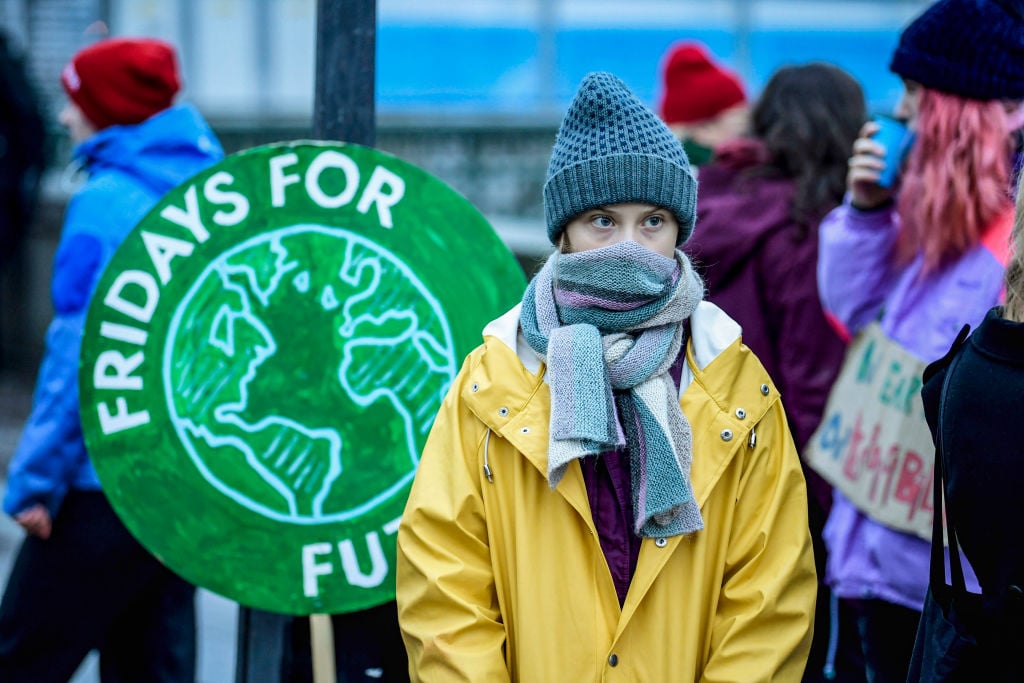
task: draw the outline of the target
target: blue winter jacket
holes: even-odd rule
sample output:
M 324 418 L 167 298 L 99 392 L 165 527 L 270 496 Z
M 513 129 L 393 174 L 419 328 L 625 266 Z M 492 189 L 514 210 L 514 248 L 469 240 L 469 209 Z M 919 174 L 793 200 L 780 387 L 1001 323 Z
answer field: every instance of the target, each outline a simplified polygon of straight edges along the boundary
M 199 113 L 190 106 L 176 106 L 162 112 L 137 125 L 107 127 L 80 144 L 73 153 L 89 174 L 84 186 L 74 194 L 66 210 L 64 225 L 53 268 L 51 296 L 55 313 L 46 335 L 44 356 L 37 380 L 32 410 L 10 465 L 3 510 L 12 516 L 42 502 L 54 516 L 69 489 L 99 490 L 100 485 L 86 452 L 80 422 L 77 379 L 81 341 L 88 305 L 100 275 L 127 234 L 169 190 L 224 157 L 220 142 Z

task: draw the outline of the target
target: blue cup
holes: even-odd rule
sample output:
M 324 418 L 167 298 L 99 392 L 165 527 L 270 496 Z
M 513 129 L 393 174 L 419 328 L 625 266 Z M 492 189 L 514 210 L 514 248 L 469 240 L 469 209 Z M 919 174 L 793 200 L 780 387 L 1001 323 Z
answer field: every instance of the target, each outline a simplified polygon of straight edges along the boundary
M 891 188 L 899 175 L 902 165 L 914 142 L 915 134 L 904 123 L 890 116 L 880 115 L 874 118 L 880 129 L 873 135 L 873 139 L 886 148 L 885 165 L 879 176 L 878 185 L 884 188 Z

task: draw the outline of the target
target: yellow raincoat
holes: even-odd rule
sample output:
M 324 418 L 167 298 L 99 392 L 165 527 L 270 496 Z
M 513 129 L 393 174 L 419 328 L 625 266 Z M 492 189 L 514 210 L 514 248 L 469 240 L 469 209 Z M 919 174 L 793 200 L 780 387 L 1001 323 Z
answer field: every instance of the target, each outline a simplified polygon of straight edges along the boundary
M 692 485 L 706 528 L 688 537 L 644 540 L 625 604 L 621 607 L 596 532 L 579 463 L 574 461 L 555 491 L 546 479 L 550 396 L 543 369 L 517 334 L 518 308 L 487 327 L 484 344 L 469 356 L 444 402 L 428 439 L 398 534 L 397 602 L 413 680 L 431 681 L 570 683 L 591 681 L 745 683 L 801 680 L 809 648 L 816 592 L 804 479 L 778 394 L 757 358 L 740 342 L 738 326 L 713 305 L 702 302 L 692 317 L 680 402 L 693 430 Z

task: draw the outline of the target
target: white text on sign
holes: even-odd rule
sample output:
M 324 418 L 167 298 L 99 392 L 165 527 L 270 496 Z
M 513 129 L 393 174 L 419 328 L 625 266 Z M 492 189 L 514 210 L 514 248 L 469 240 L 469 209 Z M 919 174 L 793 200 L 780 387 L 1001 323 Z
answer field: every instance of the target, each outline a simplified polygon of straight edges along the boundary
M 249 216 L 252 200 L 245 190 L 256 192 L 262 197 L 269 190 L 272 209 L 284 209 L 295 192 L 304 192 L 308 198 L 322 208 L 336 209 L 356 201 L 356 211 L 365 215 L 374 207 L 378 225 L 387 229 L 394 228 L 393 208 L 405 195 L 405 181 L 398 175 L 378 163 L 364 182 L 358 166 L 351 158 L 336 150 L 325 150 L 314 156 L 303 169 L 298 154 L 289 152 L 268 158 L 268 187 L 237 188 L 235 177 L 225 171 L 214 173 L 202 183 L 202 203 L 198 184 L 188 185 L 183 194 L 183 206 L 167 205 L 159 214 L 178 234 L 166 234 L 143 230 L 140 234 L 152 268 L 121 271 L 101 301 L 117 318 L 101 322 L 101 337 L 118 343 L 117 347 L 100 352 L 92 370 L 95 389 L 129 392 L 141 392 L 144 387 L 140 369 L 146 361 L 144 348 L 148 340 L 148 330 L 142 327 L 149 324 L 159 302 L 161 291 L 173 278 L 175 260 L 189 258 L 197 245 L 210 239 L 209 224 L 229 228 L 239 225 Z M 114 396 L 112 409 L 110 402 L 98 402 L 96 407 L 102 432 L 108 435 L 148 424 L 151 418 L 148 409 L 129 403 L 128 393 Z M 331 195 L 324 188 L 325 176 L 339 173 L 344 181 L 340 190 Z

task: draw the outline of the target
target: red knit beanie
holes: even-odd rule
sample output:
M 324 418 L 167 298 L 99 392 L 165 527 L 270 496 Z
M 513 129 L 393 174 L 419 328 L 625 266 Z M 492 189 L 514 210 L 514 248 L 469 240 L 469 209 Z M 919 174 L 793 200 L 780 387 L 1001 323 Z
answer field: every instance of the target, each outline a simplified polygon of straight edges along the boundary
M 659 114 L 666 124 L 691 123 L 712 118 L 723 111 L 746 101 L 742 84 L 737 76 L 715 64 L 702 46 L 696 43 L 681 43 L 672 47 L 663 61 L 662 81 L 663 93 Z
M 101 130 L 112 125 L 139 123 L 170 106 L 180 87 L 176 55 L 173 46 L 163 41 L 152 39 L 106 39 L 77 52 L 61 73 L 61 82 L 69 97 L 95 127 Z

